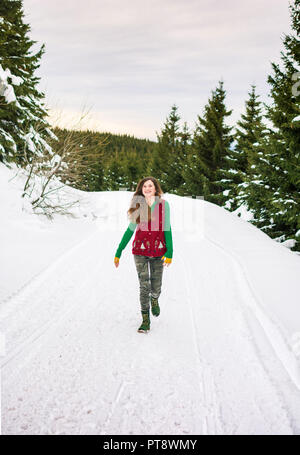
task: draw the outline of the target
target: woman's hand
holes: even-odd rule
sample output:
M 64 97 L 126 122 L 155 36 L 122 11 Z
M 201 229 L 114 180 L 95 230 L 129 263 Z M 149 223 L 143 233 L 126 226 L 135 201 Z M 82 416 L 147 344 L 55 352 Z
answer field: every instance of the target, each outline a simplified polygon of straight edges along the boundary
M 114 258 L 114 262 L 116 269 L 119 265 L 119 258 L 117 257 Z
M 160 259 L 163 260 L 163 266 L 168 266 L 172 263 L 172 259 L 171 258 L 167 258 L 164 256 Z

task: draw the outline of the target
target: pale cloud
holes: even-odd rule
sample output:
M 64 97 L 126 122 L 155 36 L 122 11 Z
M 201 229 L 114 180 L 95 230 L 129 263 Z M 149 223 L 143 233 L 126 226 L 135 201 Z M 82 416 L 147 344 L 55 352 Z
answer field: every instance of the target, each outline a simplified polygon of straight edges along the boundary
M 232 124 L 240 117 L 251 84 L 255 84 L 263 100 L 267 101 L 268 86 L 266 77 L 271 71 L 271 61 L 279 61 L 283 34 L 290 31 L 288 0 L 227 0 L 222 1 L 210 0 L 133 0 L 129 1 L 111 0 L 59 0 L 24 0 L 25 19 L 32 27 L 31 38 L 47 45 L 38 74 L 41 78 L 41 88 L 47 95 L 46 101 L 53 112 L 62 109 L 80 115 L 82 103 L 88 105 L 94 114 L 89 127 L 100 130 L 111 128 L 111 132 L 124 132 L 141 137 L 156 138 L 155 131 L 160 129 L 174 102 L 178 105 L 182 119 L 187 121 L 191 128 L 220 79 L 224 79 L 224 86 L 227 92 L 227 107 L 234 110 L 231 120 Z

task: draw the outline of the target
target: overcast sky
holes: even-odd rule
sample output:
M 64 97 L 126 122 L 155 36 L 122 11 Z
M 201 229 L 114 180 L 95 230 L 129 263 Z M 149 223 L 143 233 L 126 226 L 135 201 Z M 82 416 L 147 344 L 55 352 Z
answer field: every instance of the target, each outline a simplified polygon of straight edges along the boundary
M 156 140 L 156 132 L 160 130 L 174 102 L 178 107 L 181 118 L 193 129 L 197 118 L 221 78 L 224 82 L 224 87 L 227 92 L 226 104 L 228 109 L 234 109 L 228 124 L 234 124 L 244 110 L 244 106 L 251 84 L 255 84 L 263 102 L 268 100 L 269 87 L 266 80 L 271 71 L 271 62 L 279 62 L 283 36 L 290 31 L 289 0 L 86 0 L 23 0 L 25 20 L 31 27 L 30 37 L 47 47 L 37 74 L 41 79 L 40 88 L 46 95 L 46 104 L 51 110 L 51 121 L 62 126 L 77 127 L 80 114 L 89 112 L 82 126 L 95 130 L 129 134 Z

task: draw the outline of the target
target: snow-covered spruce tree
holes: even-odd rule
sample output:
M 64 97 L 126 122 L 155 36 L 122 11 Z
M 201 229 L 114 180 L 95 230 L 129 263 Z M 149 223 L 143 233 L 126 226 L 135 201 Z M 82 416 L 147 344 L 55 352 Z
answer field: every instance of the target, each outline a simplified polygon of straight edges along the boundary
M 248 92 L 249 97 L 245 104 L 245 114 L 241 114 L 241 118 L 237 123 L 235 130 L 235 143 L 229 154 L 225 159 L 226 167 L 221 170 L 223 177 L 220 183 L 223 187 L 224 193 L 227 197 L 225 207 L 232 211 L 244 204 L 246 206 L 244 191 L 248 181 L 252 179 L 252 169 L 251 167 L 258 152 L 257 147 L 262 139 L 267 133 L 266 127 L 263 122 L 262 108 L 262 104 L 259 100 L 259 95 L 256 94 L 255 85 L 251 85 L 251 92 Z
M 253 177 L 245 188 L 248 208 L 254 213 L 253 223 L 259 227 L 271 237 L 281 242 L 291 238 L 290 246 L 295 250 L 300 251 L 300 90 L 296 80 L 300 79 L 300 0 L 295 0 L 290 6 L 293 33 L 286 35 L 283 40 L 285 51 L 281 51 L 282 67 L 278 64 L 272 63 L 273 73 L 267 78 L 271 88 L 270 96 L 273 104 L 266 106 L 266 116 L 272 123 L 269 136 L 264 138 L 259 145 L 258 159 L 254 160 L 252 167 L 253 171 Z
M 184 181 L 183 187 L 184 189 L 184 195 L 197 196 L 204 196 L 208 198 L 210 194 L 209 178 L 208 177 L 210 169 L 202 156 L 201 150 L 204 149 L 204 139 L 202 136 L 202 129 L 201 124 L 202 120 L 198 114 L 198 121 L 192 134 L 191 143 L 187 154 L 186 161 L 182 169 L 182 174 Z
M 183 127 L 179 134 L 180 136 L 180 140 L 178 146 L 178 154 L 175 160 L 175 164 L 177 171 L 181 174 L 182 180 L 180 186 L 174 189 L 173 192 L 176 194 L 184 196 L 185 195 L 190 195 L 187 189 L 187 185 L 184 176 L 187 164 L 187 158 L 190 152 L 191 143 L 192 135 L 185 121 Z
M 31 27 L 23 22 L 24 14 L 22 8 L 22 0 L 1 0 L 0 5 L 0 161 L 5 163 L 14 162 L 18 165 L 25 166 L 34 155 L 42 155 L 46 149 L 51 154 L 51 150 L 47 143 L 47 139 L 52 135 L 46 120 L 47 113 L 43 106 L 42 100 L 45 96 L 36 88 L 39 80 L 35 75 L 35 71 L 40 66 L 39 62 L 44 51 L 44 44 L 37 53 L 31 54 L 30 49 L 36 42 L 27 37 Z
M 223 87 L 223 81 L 219 81 L 218 87 L 212 91 L 212 95 L 204 109 L 203 117 L 198 116 L 198 122 L 194 131 L 189 156 L 188 154 L 187 165 L 184 172 L 184 177 L 188 191 L 194 195 L 203 196 L 207 200 L 222 205 L 225 197 L 222 193 L 222 185 L 217 181 L 223 177 L 217 173 L 218 169 L 223 168 L 225 164 L 225 158 L 228 156 L 233 138 L 231 131 L 233 129 L 225 124 L 225 119 L 233 112 L 226 109 L 225 102 L 226 92 Z
M 149 165 L 150 175 L 155 175 L 160 181 L 165 192 L 172 191 L 180 187 L 183 182 L 183 179 L 179 170 L 176 165 L 176 160 L 179 156 L 180 138 L 180 124 L 179 126 L 180 117 L 177 112 L 178 108 L 175 104 L 171 107 L 171 111 L 165 122 L 160 134 L 156 132 L 158 143 L 154 150 L 152 158 Z

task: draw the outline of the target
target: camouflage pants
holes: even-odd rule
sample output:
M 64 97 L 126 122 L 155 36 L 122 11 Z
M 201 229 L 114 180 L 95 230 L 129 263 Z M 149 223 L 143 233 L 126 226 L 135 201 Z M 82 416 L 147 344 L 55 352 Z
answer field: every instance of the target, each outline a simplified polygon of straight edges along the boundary
M 160 296 L 161 292 L 163 269 L 163 262 L 161 259 L 162 256 L 157 257 L 153 257 L 140 255 L 134 255 L 134 259 L 138 275 L 139 282 L 140 288 L 140 300 L 141 310 L 148 310 L 150 307 L 150 293 L 153 297 L 157 298 Z

